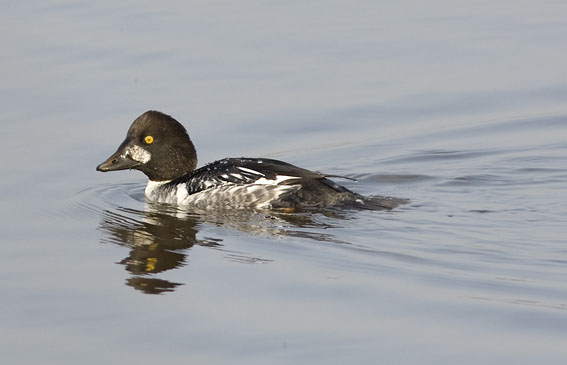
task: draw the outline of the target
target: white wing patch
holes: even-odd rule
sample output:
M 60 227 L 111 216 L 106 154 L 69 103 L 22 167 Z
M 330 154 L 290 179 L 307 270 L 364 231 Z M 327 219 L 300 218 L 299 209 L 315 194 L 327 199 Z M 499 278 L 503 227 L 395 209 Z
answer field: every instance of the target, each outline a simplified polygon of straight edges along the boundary
M 243 167 L 238 167 L 239 170 L 255 175 L 265 176 L 264 174 L 259 172 L 252 169 L 247 168 Z
M 275 179 L 271 179 L 261 178 L 255 181 L 254 184 L 265 185 L 278 185 L 285 181 L 290 180 L 297 179 L 301 179 L 301 177 L 294 176 L 280 175 L 276 175 Z

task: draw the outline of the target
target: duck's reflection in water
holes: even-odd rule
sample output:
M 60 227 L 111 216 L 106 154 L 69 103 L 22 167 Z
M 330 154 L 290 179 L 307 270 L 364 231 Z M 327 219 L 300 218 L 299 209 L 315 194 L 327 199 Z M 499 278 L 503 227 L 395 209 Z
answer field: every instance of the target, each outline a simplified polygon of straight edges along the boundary
M 196 244 L 212 246 L 219 244 L 213 240 L 197 240 L 197 219 L 191 216 L 177 217 L 174 211 L 164 209 L 160 210 L 148 206 L 144 211 L 119 207 L 114 211 L 104 210 L 99 228 L 106 234 L 101 241 L 128 247 L 130 251 L 128 256 L 119 262 L 134 276 L 125 281 L 128 285 L 149 294 L 156 294 L 173 290 L 182 284 L 152 277 L 159 273 L 185 265 L 189 249 Z
M 126 284 L 145 293 L 156 294 L 173 291 L 183 283 L 170 282 L 161 278 L 156 278 L 157 274 L 186 265 L 191 248 L 195 245 L 213 247 L 228 252 L 227 259 L 232 261 L 251 262 L 268 262 L 269 260 L 254 257 L 222 248 L 222 240 L 213 238 L 197 238 L 199 226 L 203 224 L 210 224 L 235 229 L 257 235 L 268 236 L 293 236 L 323 241 L 338 242 L 329 234 L 312 232 L 310 228 L 328 228 L 332 226 L 328 223 L 315 223 L 310 215 L 282 214 L 270 214 L 255 212 L 200 214 L 179 210 L 174 207 L 163 205 L 146 204 L 145 211 L 121 207 L 117 207 L 114 211 L 104 210 L 99 228 L 105 235 L 101 241 L 127 247 L 131 250 L 127 257 L 118 262 L 133 276 L 126 280 Z M 335 219 L 343 216 L 333 215 Z

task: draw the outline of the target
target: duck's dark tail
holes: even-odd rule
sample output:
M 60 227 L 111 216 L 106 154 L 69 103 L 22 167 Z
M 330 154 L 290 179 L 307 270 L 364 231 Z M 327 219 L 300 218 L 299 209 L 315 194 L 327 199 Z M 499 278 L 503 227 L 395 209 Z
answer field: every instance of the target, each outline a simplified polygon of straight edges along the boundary
M 315 179 L 303 179 L 298 183 L 302 186 L 299 190 L 291 192 L 277 204 L 273 207 L 282 208 L 306 209 L 313 208 L 328 208 L 333 207 L 349 209 L 370 210 L 389 210 L 408 202 L 408 200 L 381 196 L 374 196 L 366 197 L 350 190 L 342 186 L 327 178 L 319 178 Z
M 348 208 L 367 210 L 390 210 L 403 204 L 407 204 L 410 200 L 384 196 L 364 196 L 354 192 L 326 178 L 318 180 L 339 194 L 342 199 L 337 205 Z M 342 176 L 337 176 L 335 177 L 345 178 L 356 181 L 356 179 L 354 179 Z
M 345 200 L 341 205 L 347 208 L 357 209 L 364 210 L 390 210 L 395 208 L 401 205 L 409 203 L 409 199 L 404 199 L 392 197 L 382 196 L 363 196 L 359 195 L 354 199 Z

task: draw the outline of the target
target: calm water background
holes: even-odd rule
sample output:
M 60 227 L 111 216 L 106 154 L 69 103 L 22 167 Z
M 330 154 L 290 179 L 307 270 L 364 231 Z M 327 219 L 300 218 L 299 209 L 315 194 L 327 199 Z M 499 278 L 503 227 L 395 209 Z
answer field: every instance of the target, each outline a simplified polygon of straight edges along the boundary
M 468 363 L 563 364 L 567 359 L 567 5 L 565 1 L 355 1 L 296 1 L 85 2 L 49 1 L 3 2 L 0 17 L 0 68 L 1 177 L 0 356 L 9 364 L 188 363 Z M 147 109 L 158 109 L 173 115 L 187 126 L 199 152 L 200 164 L 227 156 L 263 156 L 283 159 L 304 167 L 358 178 L 344 184 L 362 193 L 410 198 L 412 203 L 393 211 L 281 216 L 259 213 L 202 216 L 144 203 L 145 178 L 140 172 L 96 173 L 94 167 L 116 149 L 132 120 Z

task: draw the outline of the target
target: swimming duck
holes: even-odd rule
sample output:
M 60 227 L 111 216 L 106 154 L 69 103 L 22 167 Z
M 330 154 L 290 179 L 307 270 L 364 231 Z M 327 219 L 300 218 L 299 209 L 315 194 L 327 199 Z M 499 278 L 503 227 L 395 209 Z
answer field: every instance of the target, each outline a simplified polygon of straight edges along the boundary
M 308 170 L 277 160 L 265 158 L 225 158 L 197 168 L 197 155 L 196 150 L 185 128 L 173 117 L 157 111 L 147 111 L 134 120 L 118 150 L 95 169 L 102 172 L 130 169 L 135 169 L 144 173 L 149 180 L 145 190 L 146 199 L 153 202 L 166 203 L 202 209 L 275 209 L 289 212 L 304 209 L 343 206 L 365 209 L 390 209 L 402 203 L 399 199 L 383 197 L 365 197 L 334 182 L 328 177 L 338 177 Z

